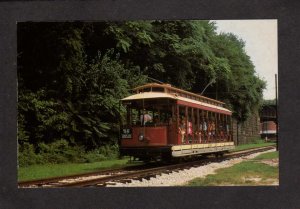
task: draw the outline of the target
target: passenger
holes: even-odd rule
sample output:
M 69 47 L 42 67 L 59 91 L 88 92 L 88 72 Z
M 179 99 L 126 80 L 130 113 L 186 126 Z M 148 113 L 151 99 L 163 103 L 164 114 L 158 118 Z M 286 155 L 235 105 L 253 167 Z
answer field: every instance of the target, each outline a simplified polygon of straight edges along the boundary
M 203 131 L 205 131 L 206 133 L 207 129 L 207 124 L 205 120 L 203 118 L 203 121 L 202 125 Z
M 173 123 L 173 119 L 174 118 L 170 117 L 168 123 L 170 125 L 174 124 Z
M 202 132 L 201 134 L 202 130 L 202 124 L 200 123 L 198 128 L 197 128 L 195 132 L 196 138 L 197 143 L 201 143 L 202 141 Z
M 192 140 L 193 131 L 192 124 L 192 122 L 190 121 L 188 121 L 188 138 L 190 144 Z
M 215 140 L 216 132 L 216 126 L 214 121 L 212 121 L 211 126 L 212 136 L 213 134 L 213 136 Z
M 209 120 L 207 129 L 208 133 L 208 141 L 211 142 L 212 138 L 212 121 L 210 121 Z
M 188 134 L 191 135 L 192 135 L 192 122 L 190 120 L 188 123 Z
M 207 124 L 204 118 L 202 124 L 202 129 L 205 143 L 208 139 L 207 130 L 208 129 Z
M 223 130 L 221 130 L 220 133 L 220 137 L 222 141 L 225 141 L 225 138 Z
M 153 121 L 155 126 L 161 125 L 161 123 L 158 116 L 155 116 Z
M 202 143 L 202 132 L 201 131 L 202 130 L 198 131 L 198 135 L 199 143 Z
M 184 118 L 183 117 L 180 121 L 179 128 L 179 133 L 181 136 L 181 142 L 184 143 L 185 143 L 185 139 L 186 129 L 186 123 Z
M 140 120 L 141 118 L 141 125 L 147 125 L 145 124 L 152 121 L 152 117 L 147 113 L 149 112 L 146 112 L 142 115 L 141 116 Z
M 171 126 L 173 126 L 177 124 L 176 122 L 176 118 L 171 116 L 168 121 L 168 124 Z

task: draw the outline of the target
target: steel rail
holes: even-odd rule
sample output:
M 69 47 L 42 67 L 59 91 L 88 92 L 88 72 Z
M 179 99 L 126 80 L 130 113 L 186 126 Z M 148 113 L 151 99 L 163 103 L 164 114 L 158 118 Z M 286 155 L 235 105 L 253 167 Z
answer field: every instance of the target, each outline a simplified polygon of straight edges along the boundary
M 138 165 L 134 166 L 129 166 L 124 168 L 110 169 L 103 170 L 85 173 L 79 174 L 75 174 L 63 176 L 54 177 L 41 179 L 34 180 L 22 181 L 18 182 L 18 186 L 21 187 L 38 186 L 42 186 L 42 185 L 54 183 L 59 181 L 77 178 L 86 177 L 96 175 L 103 175 L 110 174 L 114 172 L 116 173 L 119 172 L 131 170 L 135 169 L 139 169 L 145 167 L 145 165 Z

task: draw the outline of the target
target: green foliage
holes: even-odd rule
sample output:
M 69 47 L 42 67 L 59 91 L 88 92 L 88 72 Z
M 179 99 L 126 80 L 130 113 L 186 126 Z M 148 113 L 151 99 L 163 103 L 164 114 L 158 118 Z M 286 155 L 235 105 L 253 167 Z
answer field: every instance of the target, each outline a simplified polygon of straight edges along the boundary
M 40 162 L 42 162 L 42 160 L 41 156 L 37 155 L 35 152 L 34 146 L 33 145 L 28 143 L 24 143 L 21 147 L 19 144 L 18 155 L 18 165 L 22 167 L 22 166 L 26 166 L 39 163 Z
M 116 44 L 116 48 L 118 48 L 125 52 L 125 53 L 129 52 L 133 44 L 140 44 L 144 46 L 150 46 L 153 41 L 151 34 L 148 33 L 152 31 L 152 26 L 151 22 L 147 21 L 138 21 L 136 22 L 131 21 L 127 22 L 115 23 L 110 23 L 106 30 L 105 29 L 106 34 L 111 35 L 113 35 L 117 43 Z
M 97 149 L 90 151 L 85 155 L 86 161 L 86 162 L 90 163 L 92 162 L 96 162 L 100 160 L 104 160 L 115 159 L 119 156 L 119 150 L 117 145 L 111 145 L 113 146 L 107 145 L 103 146 L 102 146 Z
M 228 101 L 233 110 L 233 115 L 237 120 L 241 122 L 246 120 L 251 114 L 258 110 L 262 102 L 262 94 L 265 87 L 265 82 L 255 75 L 255 72 L 253 64 L 249 56 L 245 53 L 243 40 L 241 40 L 233 34 L 219 34 L 212 42 L 213 49 L 216 55 L 221 57 L 227 63 L 226 74 L 228 75 L 219 77 L 219 87 L 226 87 L 222 89 L 227 89 L 226 93 L 220 92 L 219 97 L 224 99 Z
M 25 167 L 30 165 L 39 164 L 52 164 L 67 163 L 71 162 L 76 163 L 86 163 L 97 162 L 105 160 L 109 160 L 118 158 L 118 145 L 109 145 L 101 146 L 95 150 L 85 151 L 84 147 L 80 146 L 72 146 L 65 140 L 61 139 L 51 143 L 46 143 L 48 144 L 42 142 L 38 144 L 36 148 L 32 144 L 26 143 L 19 145 L 19 159 L 18 163 L 20 167 Z
M 18 128 L 17 135 L 19 143 L 23 143 L 22 144 L 28 141 L 29 137 L 28 135 L 28 131 L 26 131 L 25 126 L 26 122 L 24 116 L 24 115 L 19 112 L 18 113 Z
M 74 147 L 70 146 L 68 142 L 65 140 L 58 140 L 50 144 L 48 144 L 42 143 L 38 144 L 38 152 L 40 156 L 42 156 L 44 164 L 45 163 L 56 163 L 77 162 L 84 162 L 84 151 L 83 147 L 77 147 L 79 146 Z
M 77 147 L 79 146 L 74 147 L 70 146 L 66 140 L 58 140 L 47 144 L 42 142 L 38 144 L 36 148 L 31 144 L 26 143 L 19 145 L 19 166 L 23 167 L 35 164 L 59 163 L 74 162 L 84 162 L 84 151 L 83 147 Z
M 45 90 L 40 90 L 35 93 L 28 91 L 19 91 L 18 112 L 20 120 L 19 121 L 19 128 L 22 130 L 19 134 L 19 142 L 28 141 L 31 143 L 36 143 L 44 141 L 47 142 L 52 142 L 61 138 L 67 138 L 70 136 L 68 132 L 68 124 L 70 120 L 68 113 L 64 112 L 62 106 L 59 101 L 55 101 L 54 99 L 47 99 Z

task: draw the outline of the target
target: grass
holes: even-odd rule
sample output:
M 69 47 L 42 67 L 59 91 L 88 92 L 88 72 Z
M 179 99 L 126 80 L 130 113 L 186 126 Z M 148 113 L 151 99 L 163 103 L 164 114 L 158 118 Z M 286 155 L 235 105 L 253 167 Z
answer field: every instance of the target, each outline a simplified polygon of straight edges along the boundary
M 76 163 L 56 164 L 38 165 L 34 165 L 26 167 L 20 167 L 18 170 L 18 181 L 24 181 L 29 180 L 46 178 L 53 177 L 68 175 L 84 173 L 96 171 L 105 169 L 126 167 L 132 165 L 137 165 L 136 163 L 132 164 L 128 164 L 129 158 L 128 158 L 123 159 L 109 160 L 99 162 L 89 163 Z
M 275 145 L 275 143 L 273 142 L 265 142 L 264 140 L 258 139 L 260 140 L 255 140 L 254 143 L 248 144 L 244 144 L 236 146 L 236 148 L 230 151 L 239 151 L 248 149 L 253 148 L 263 147 L 266 146 Z
M 275 159 L 279 158 L 279 152 L 267 152 L 269 153 L 265 153 L 258 156 L 254 158 L 254 160 L 258 160 L 271 159 Z
M 269 152 L 271 153 L 266 153 L 258 156 L 252 160 L 245 161 L 228 168 L 218 169 L 215 174 L 208 175 L 204 178 L 197 178 L 189 182 L 188 182 L 187 186 L 230 186 L 234 185 L 238 186 L 239 185 L 248 186 L 265 185 L 269 185 L 277 181 L 279 177 L 279 171 L 278 166 L 272 166 L 261 162 L 261 160 L 272 159 L 278 159 L 278 152 Z

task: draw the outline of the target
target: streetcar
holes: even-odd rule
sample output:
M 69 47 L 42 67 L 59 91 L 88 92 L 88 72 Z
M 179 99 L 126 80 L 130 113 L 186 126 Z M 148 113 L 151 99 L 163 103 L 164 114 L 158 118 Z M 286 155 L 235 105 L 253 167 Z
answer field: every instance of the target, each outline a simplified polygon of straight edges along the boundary
M 232 134 L 232 112 L 224 107 L 225 103 L 174 87 L 169 84 L 149 83 L 133 89 L 134 94 L 120 100 L 120 102 L 126 109 L 126 114 L 121 121 L 120 128 L 120 152 L 121 156 L 129 156 L 144 161 L 187 157 L 212 153 L 220 155 L 234 148 L 234 144 Z

